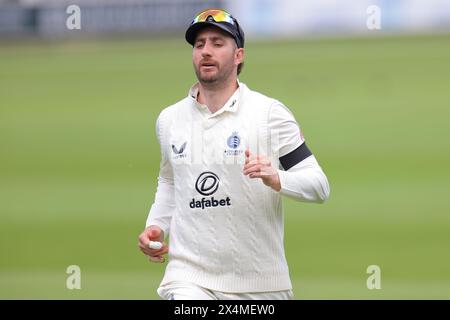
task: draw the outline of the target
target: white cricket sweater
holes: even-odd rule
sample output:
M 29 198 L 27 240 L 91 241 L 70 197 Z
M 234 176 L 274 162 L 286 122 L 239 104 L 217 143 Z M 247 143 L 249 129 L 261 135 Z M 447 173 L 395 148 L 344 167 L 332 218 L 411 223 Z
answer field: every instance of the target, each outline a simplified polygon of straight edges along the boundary
M 157 192 L 145 226 L 158 225 L 170 239 L 168 264 L 161 285 L 174 281 L 188 281 L 209 289 L 225 292 L 261 292 L 287 290 L 292 288 L 283 243 L 284 232 L 281 194 L 287 195 L 301 201 L 322 202 L 329 197 L 329 185 L 326 177 L 313 155 L 309 154 L 298 124 L 289 110 L 278 101 L 251 90 L 244 84 L 239 82 L 239 88 L 221 109 L 212 115 L 206 105 L 199 104 L 196 99 L 198 90 L 197 85 L 192 87 L 188 97 L 163 110 L 157 119 L 157 136 L 162 150 Z M 263 184 L 262 179 L 251 179 L 243 174 L 246 147 L 254 154 L 266 155 L 271 158 L 272 165 L 278 169 L 282 190 L 278 192 Z

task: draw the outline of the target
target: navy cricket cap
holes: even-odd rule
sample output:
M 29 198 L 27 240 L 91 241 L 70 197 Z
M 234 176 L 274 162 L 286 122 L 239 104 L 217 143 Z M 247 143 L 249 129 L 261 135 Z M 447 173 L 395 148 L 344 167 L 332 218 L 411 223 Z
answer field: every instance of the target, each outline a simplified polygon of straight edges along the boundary
M 193 46 L 195 42 L 197 32 L 201 29 L 208 26 L 215 26 L 223 30 L 229 34 L 233 37 L 236 43 L 238 48 L 243 48 L 245 40 L 243 31 L 239 25 L 236 19 L 227 12 L 221 9 L 208 9 L 199 13 L 194 19 L 186 31 L 185 37 L 187 42 Z

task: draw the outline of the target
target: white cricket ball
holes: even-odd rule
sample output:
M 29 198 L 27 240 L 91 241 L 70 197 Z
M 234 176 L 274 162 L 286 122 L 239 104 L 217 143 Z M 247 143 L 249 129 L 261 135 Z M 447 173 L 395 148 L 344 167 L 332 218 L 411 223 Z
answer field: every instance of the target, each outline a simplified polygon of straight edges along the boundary
M 148 246 L 149 246 L 150 249 L 158 250 L 162 248 L 162 246 L 163 246 L 161 242 L 154 241 L 150 241 Z

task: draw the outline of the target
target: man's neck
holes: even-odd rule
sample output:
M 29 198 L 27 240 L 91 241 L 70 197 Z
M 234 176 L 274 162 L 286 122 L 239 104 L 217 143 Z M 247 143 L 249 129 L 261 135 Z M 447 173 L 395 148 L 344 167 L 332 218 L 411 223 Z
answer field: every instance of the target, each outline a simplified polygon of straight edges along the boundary
M 221 85 L 210 86 L 206 84 L 199 83 L 199 89 L 197 98 L 198 102 L 207 106 L 211 113 L 214 113 L 220 109 L 229 99 L 234 93 L 238 87 L 237 79 L 234 78 L 230 81 L 226 82 Z

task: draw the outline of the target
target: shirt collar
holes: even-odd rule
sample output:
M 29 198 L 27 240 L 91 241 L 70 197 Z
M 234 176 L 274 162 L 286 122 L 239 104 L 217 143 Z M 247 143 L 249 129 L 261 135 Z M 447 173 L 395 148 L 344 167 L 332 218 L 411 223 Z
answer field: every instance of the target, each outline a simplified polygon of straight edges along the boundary
M 216 113 L 211 114 L 207 106 L 203 104 L 201 104 L 197 101 L 198 91 L 198 83 L 194 84 L 189 91 L 189 96 L 194 102 L 196 107 L 201 111 L 208 114 L 209 117 L 214 117 L 226 111 L 229 112 L 236 112 L 239 102 L 240 95 L 242 88 L 242 84 L 238 81 L 238 87 L 231 97 L 227 101 L 220 109 L 215 112 Z

